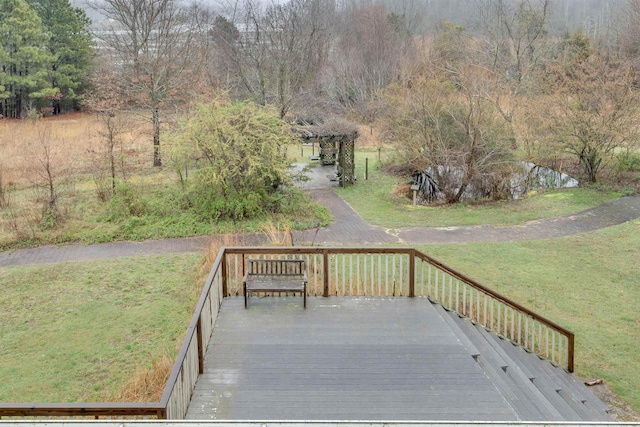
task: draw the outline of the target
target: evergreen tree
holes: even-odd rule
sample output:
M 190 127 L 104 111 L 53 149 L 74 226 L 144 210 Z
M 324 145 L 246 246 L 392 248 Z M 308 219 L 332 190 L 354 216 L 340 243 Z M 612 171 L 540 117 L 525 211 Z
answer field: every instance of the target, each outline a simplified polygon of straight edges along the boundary
M 50 36 L 46 49 L 57 58 L 52 65 L 50 76 L 51 86 L 59 88 L 59 94 L 52 101 L 53 113 L 57 114 L 62 111 L 77 107 L 77 103 L 88 78 L 92 54 L 92 39 L 89 29 L 90 21 L 83 10 L 79 8 L 72 7 L 69 0 L 29 0 L 41 19 L 44 29 Z
M 0 0 L 0 114 L 9 117 L 23 117 L 28 110 L 40 107 L 48 100 L 56 96 L 58 89 L 51 84 L 50 73 L 55 57 L 45 49 L 50 37 L 43 31 L 42 22 L 35 10 L 24 0 Z

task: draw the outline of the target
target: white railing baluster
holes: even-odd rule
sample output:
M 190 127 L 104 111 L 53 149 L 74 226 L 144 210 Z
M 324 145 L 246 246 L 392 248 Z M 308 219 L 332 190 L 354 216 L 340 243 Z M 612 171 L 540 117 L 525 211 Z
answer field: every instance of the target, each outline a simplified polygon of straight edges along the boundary
M 361 295 L 360 290 L 360 254 L 356 254 L 356 287 L 357 295 L 359 296 Z
M 374 271 L 375 263 L 375 259 L 373 254 L 371 254 L 370 257 L 370 267 L 371 287 L 371 291 L 372 295 L 376 295 L 375 290 L 375 280 L 374 282 L 375 276 Z M 379 292 L 378 295 L 379 297 Z
M 397 295 L 397 296 L 401 296 L 404 295 L 403 269 L 403 255 L 399 255 L 399 291 Z
M 392 290 L 392 296 L 396 296 L 396 256 L 394 253 L 392 260 L 392 285 L 393 289 Z
M 379 254 L 378 259 L 378 280 L 377 278 L 379 294 L 382 296 L 383 294 L 382 291 L 382 254 Z M 384 295 L 384 296 L 388 296 L 386 295 Z
M 349 275 L 349 285 L 350 293 L 349 291 L 350 296 L 354 296 L 353 291 L 353 254 L 350 254 Z
M 389 256 L 387 253 L 385 256 L 385 294 L 386 296 L 390 296 L 389 289 Z
M 335 255 L 335 261 L 334 265 L 335 271 L 334 279 L 335 283 L 334 284 L 336 297 L 339 293 L 339 280 L 338 276 L 339 272 L 339 255 Z
M 485 294 L 484 293 L 483 304 L 483 322 L 485 326 L 489 326 L 489 323 L 487 319 L 487 300 L 488 296 Z
M 346 255 L 342 253 L 342 292 L 343 296 L 346 295 Z

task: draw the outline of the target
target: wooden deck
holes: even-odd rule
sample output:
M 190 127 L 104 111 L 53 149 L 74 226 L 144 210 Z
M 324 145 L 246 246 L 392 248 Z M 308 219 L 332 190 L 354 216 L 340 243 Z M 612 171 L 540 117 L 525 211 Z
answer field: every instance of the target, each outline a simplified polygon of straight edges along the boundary
M 473 357 L 457 333 L 426 298 L 310 298 L 305 311 L 298 296 L 275 298 L 253 298 L 248 310 L 244 310 L 242 297 L 225 299 L 207 351 L 205 373 L 199 378 L 187 415 L 187 419 L 273 420 L 519 420 L 516 411 Z

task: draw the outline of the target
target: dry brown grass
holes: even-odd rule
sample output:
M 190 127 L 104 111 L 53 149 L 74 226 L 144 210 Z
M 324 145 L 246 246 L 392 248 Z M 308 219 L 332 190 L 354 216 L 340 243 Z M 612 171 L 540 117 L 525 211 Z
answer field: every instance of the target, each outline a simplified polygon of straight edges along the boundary
M 379 128 L 374 126 L 364 125 L 360 125 L 358 130 L 359 134 L 358 138 L 356 143 L 358 147 L 369 148 L 380 148 L 384 146 L 382 133 Z
M 287 226 L 281 227 L 281 224 L 278 224 L 271 221 L 268 221 L 261 224 L 261 228 L 268 238 L 272 246 L 293 246 L 293 238 L 291 228 Z
M 81 174 L 89 172 L 94 165 L 96 155 L 104 150 L 103 139 L 100 134 L 103 124 L 96 115 L 84 113 L 75 113 L 40 119 L 35 122 L 31 120 L 0 120 L 0 161 L 3 165 L 4 182 L 26 185 L 31 181 L 28 173 L 34 160 L 27 148 L 28 143 L 38 139 L 38 125 L 47 124 L 51 130 L 51 138 L 60 144 L 66 158 L 72 160 L 74 170 Z M 151 164 L 152 154 L 152 147 L 145 137 L 145 126 L 144 122 L 139 122 L 123 135 L 123 147 L 129 162 L 133 165 L 143 163 Z
M 152 358 L 150 365 L 146 364 L 140 364 L 135 370 L 128 381 L 120 392 L 111 397 L 107 400 L 122 402 L 156 402 L 160 401 L 173 366 L 174 362 L 170 357 L 164 355 L 158 358 Z
M 241 246 L 241 243 L 237 234 L 226 234 L 221 236 L 216 236 L 209 245 L 205 251 L 204 260 L 200 268 L 198 277 L 200 282 L 203 284 L 207 277 L 222 247 L 231 246 Z

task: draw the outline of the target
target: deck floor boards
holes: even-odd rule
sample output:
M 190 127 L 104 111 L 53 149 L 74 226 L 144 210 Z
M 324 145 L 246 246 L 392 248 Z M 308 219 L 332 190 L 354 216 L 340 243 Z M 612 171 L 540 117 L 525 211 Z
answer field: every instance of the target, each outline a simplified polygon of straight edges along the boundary
M 489 378 L 473 359 L 465 346 L 428 300 L 420 298 L 309 298 L 306 311 L 302 306 L 300 297 L 252 298 L 248 309 L 244 310 L 242 298 L 225 298 L 205 359 L 205 372 L 198 381 L 187 415 L 189 419 L 286 420 L 517 420 L 516 413 Z

